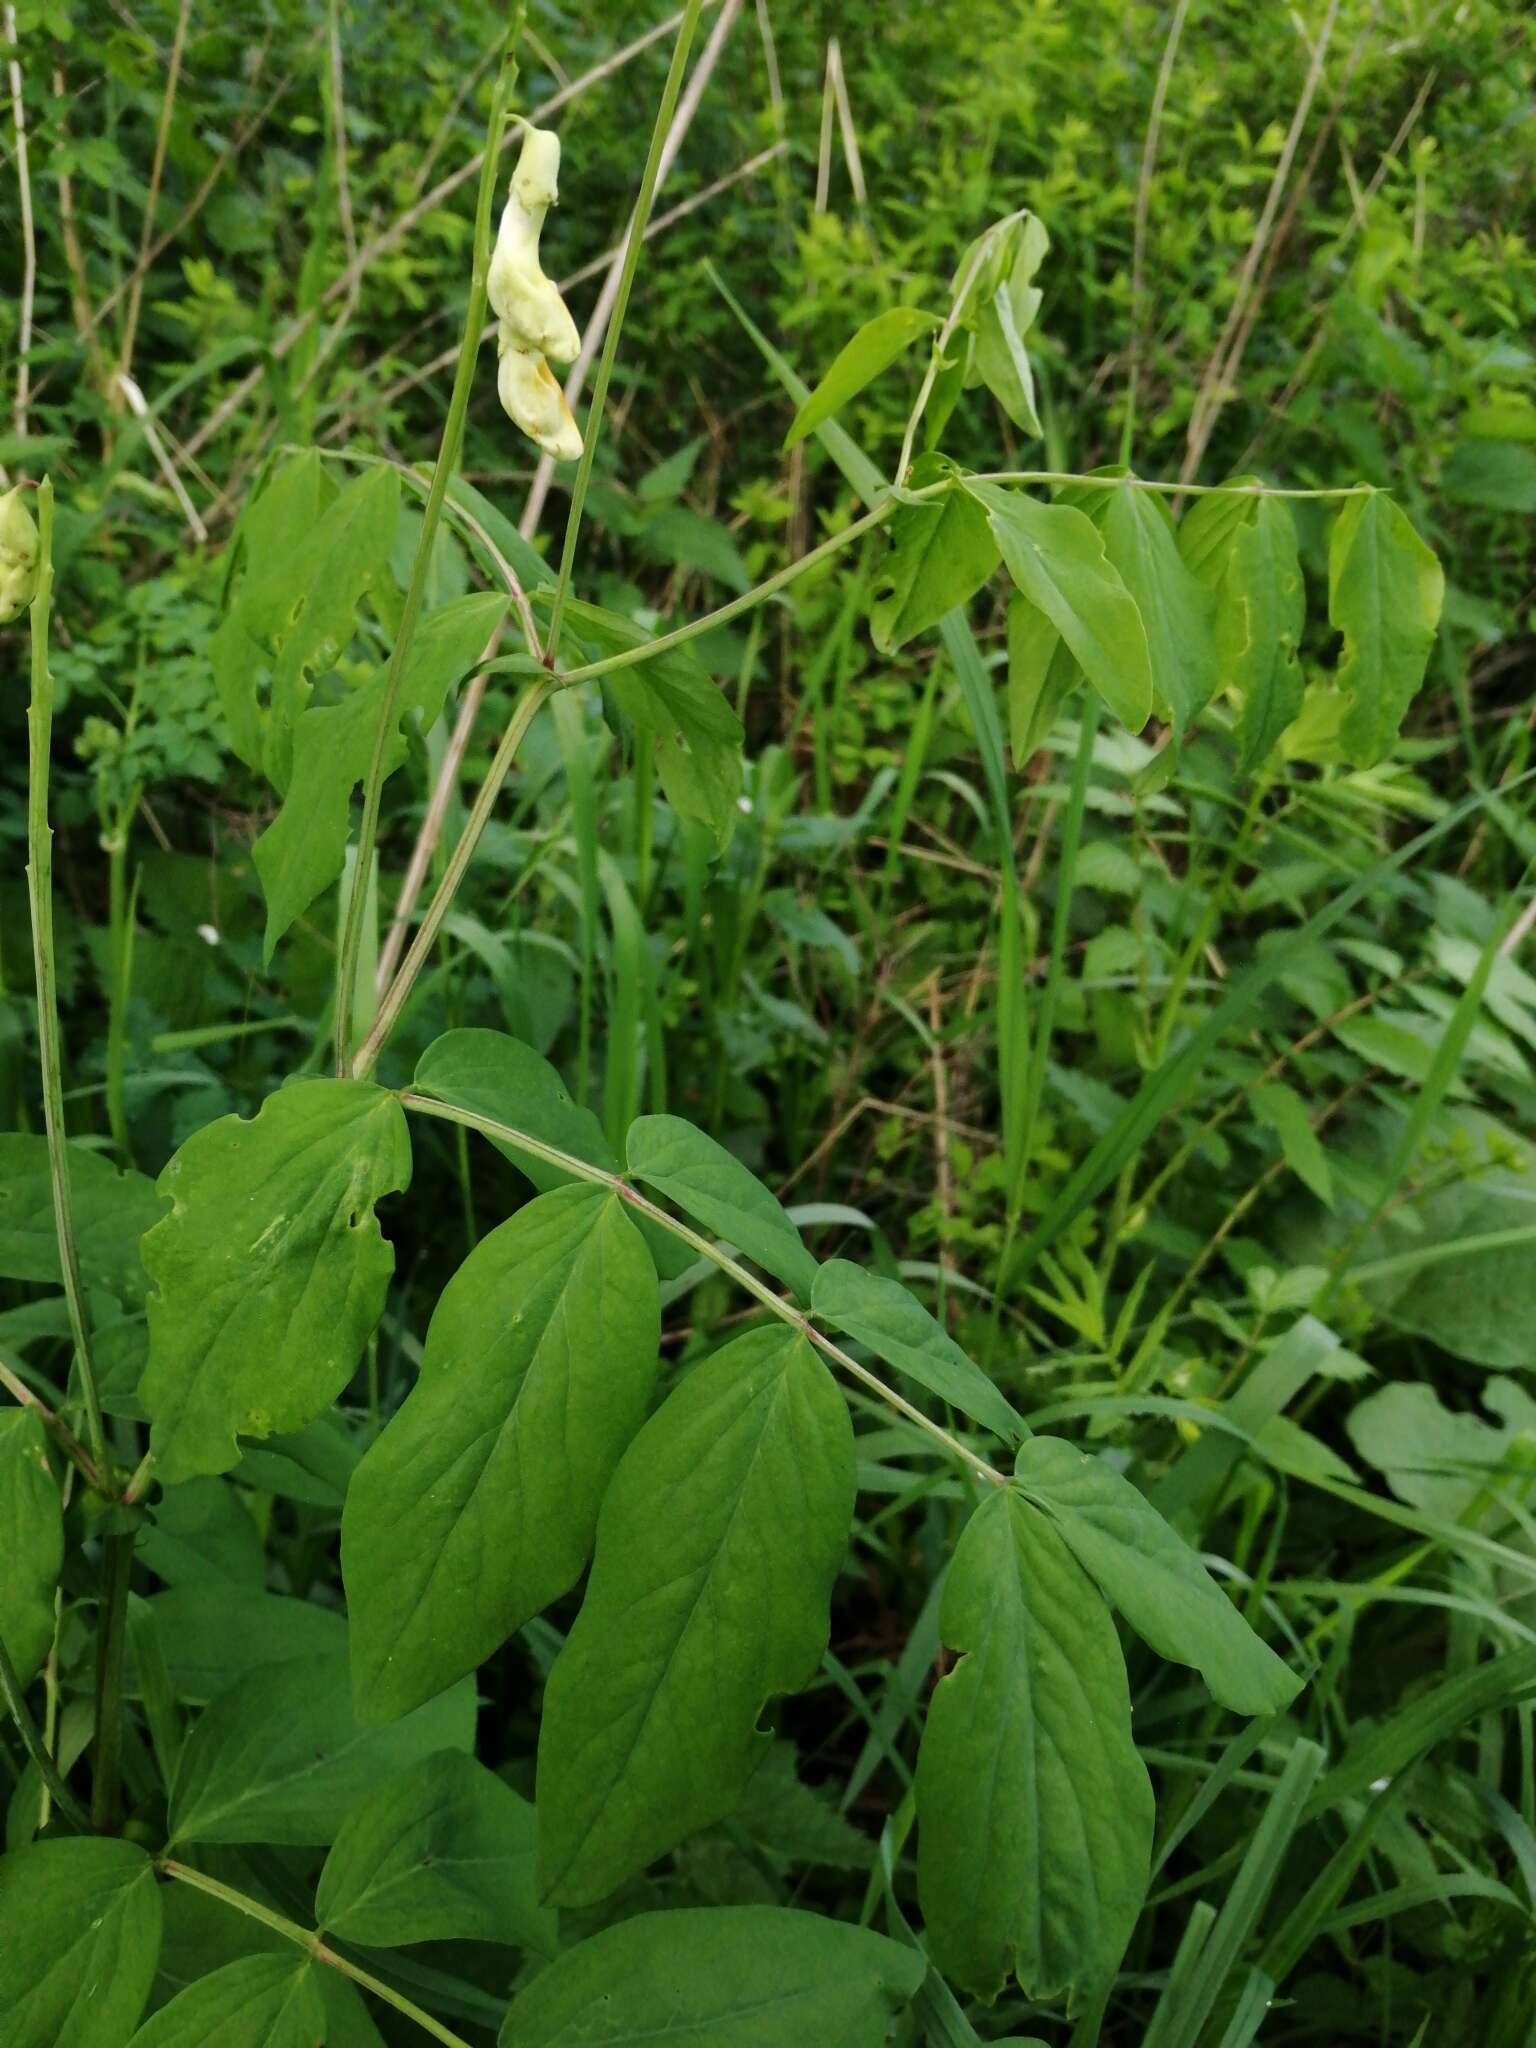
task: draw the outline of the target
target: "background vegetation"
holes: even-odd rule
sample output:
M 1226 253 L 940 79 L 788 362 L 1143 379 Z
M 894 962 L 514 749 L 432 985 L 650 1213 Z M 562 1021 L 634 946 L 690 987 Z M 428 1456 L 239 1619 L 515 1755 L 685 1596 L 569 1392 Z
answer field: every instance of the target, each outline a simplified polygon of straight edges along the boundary
M 1219 709 L 1179 751 L 1082 725 L 1081 698 L 1000 784 L 940 643 L 876 655 L 864 619 L 882 540 L 703 646 L 748 726 L 749 780 L 735 839 L 718 864 L 627 766 L 599 699 L 543 716 L 380 1078 L 453 1024 L 495 1025 L 544 1050 L 616 1137 L 642 1108 L 692 1117 L 778 1188 L 822 1256 L 849 1248 L 909 1280 L 1026 1414 L 1114 1451 L 1316 1673 L 1290 1714 L 1240 1733 L 1177 1675 L 1130 1649 L 1137 1726 L 1163 1816 L 1155 1892 L 1103 2015 L 932 2007 L 909 2023 L 930 2040 L 1529 2042 L 1536 1987 L 1535 1363 L 1532 599 L 1536 597 L 1535 27 L 1499 0 L 1334 0 L 1322 7 L 1023 0 L 715 8 L 727 21 L 641 269 L 587 526 L 587 593 L 651 626 L 723 602 L 859 510 L 815 443 L 780 453 L 791 410 L 720 284 L 811 382 L 858 323 L 891 304 L 940 303 L 967 243 L 1003 209 L 1030 206 L 1051 231 L 1035 353 L 1048 467 L 1131 460 L 1148 476 L 1390 486 L 1447 566 L 1446 616 L 1428 680 L 1389 763 L 1355 772 L 1339 759 L 1326 628 L 1309 627 L 1307 705 L 1274 762 L 1246 777 Z M 0 355 L 30 367 L 0 448 L 11 476 L 52 471 L 59 496 L 54 821 L 70 1130 L 150 1174 L 209 1117 L 254 1109 L 280 1072 L 324 1067 L 337 935 L 328 896 L 267 963 L 252 846 L 272 801 L 230 754 L 209 660 L 240 504 L 286 444 L 430 460 L 451 381 L 498 7 L 18 3 L 12 31 L 26 148 L 5 169 Z M 953 1480 L 911 1485 L 879 1416 L 860 1415 L 860 1520 L 821 1682 L 782 1711 L 782 1783 L 613 1906 L 793 1900 L 899 1932 L 913 1908 L 904 1799 L 939 1650 L 934 1576 L 962 1510 Z M 415 1202 L 380 1340 L 336 1425 L 183 1490 L 141 1545 L 135 1579 L 184 1702 L 206 1674 L 294 1654 L 339 1610 L 337 1482 L 412 1381 L 430 1307 L 469 1247 L 523 1198 L 520 1176 L 443 1125 L 418 1139 Z M 584 322 L 623 224 L 668 49 L 651 8 L 534 6 L 521 90 L 561 128 L 565 170 L 544 253 Z M 20 626 L 0 638 L 0 1130 L 36 1130 Z M 1002 874 L 1014 864 L 1040 1062 L 1023 1131 L 1001 1138 L 996 944 Z M 53 1402 L 68 1352 L 57 1298 L 0 1213 L 0 1365 Z M 561 1610 L 484 1671 L 478 1752 L 520 1784 Z M 460 1942 L 401 1951 L 399 1982 L 435 1985 L 476 2040 L 526 1961 Z M 463 464 L 493 535 L 523 517 L 532 472 L 484 377 L 473 397 Z M 89 1737 L 92 1582 L 67 1588 L 45 1706 L 63 1761 Z M 717 1346 L 738 1310 L 718 1278 L 687 1274 L 665 1308 L 669 1361 Z M 417 746 L 382 854 L 384 917 L 450 736 Z M 893 464 L 916 373 L 893 369 L 843 415 L 862 448 Z M 237 1950 L 224 1923 L 189 1911 L 163 1957 L 157 1999 Z M 309 1875 L 304 1851 L 207 1860 L 279 1905 Z M 1008 425 L 983 392 L 963 400 L 950 452 L 989 467 Z M 471 787 L 511 706 L 493 676 L 462 767 Z M 5 1735 L 12 1847 L 35 1818 L 36 1786 Z M 1326 584 L 1323 510 L 1297 505 L 1308 583 Z M 1004 605 L 982 593 L 973 617 L 1001 690 Z M 1281 1986 L 1273 2014 L 1247 2013 L 1254 1964 Z M 1336 1774 L 1293 1783 L 1298 1733 Z M 1230 999 L 1245 966 L 1275 966 L 1257 1003 Z M 127 1463 L 140 1425 L 130 1392 L 112 1404 Z M 442 545 L 441 588 L 468 587 L 469 557 Z

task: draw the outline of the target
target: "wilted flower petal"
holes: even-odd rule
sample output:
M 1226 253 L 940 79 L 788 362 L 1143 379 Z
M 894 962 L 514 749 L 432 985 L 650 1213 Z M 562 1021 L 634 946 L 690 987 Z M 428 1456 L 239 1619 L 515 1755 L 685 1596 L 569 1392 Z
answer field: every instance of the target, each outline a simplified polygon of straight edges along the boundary
M 582 454 L 582 438 L 562 390 L 541 353 L 514 345 L 504 324 L 501 331 L 498 388 L 499 398 L 508 415 L 546 453 L 558 460 L 575 460 Z

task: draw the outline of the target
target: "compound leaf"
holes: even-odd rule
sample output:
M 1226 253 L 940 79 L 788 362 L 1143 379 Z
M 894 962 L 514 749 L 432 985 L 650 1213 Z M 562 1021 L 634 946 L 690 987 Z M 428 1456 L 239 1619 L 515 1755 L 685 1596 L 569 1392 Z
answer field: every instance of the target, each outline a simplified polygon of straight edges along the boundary
M 1213 1696 L 1236 1711 L 1248 1714 L 1275 1713 L 1295 1697 L 1303 1682 L 1265 1645 L 1201 1565 L 1198 1557 L 1133 1484 L 1098 1457 L 1087 1455 L 1063 1439 L 1035 1436 L 1019 1450 L 1015 1475 L 1031 1499 L 1044 1508 L 1074 1557 L 1135 1630 L 1163 1657 L 1198 1668 Z
M 562 1955 L 514 2000 L 499 2037 L 499 2048 L 622 2048 L 642 2042 L 653 2048 L 775 2048 L 799 2039 L 822 2048 L 884 2048 L 893 2018 L 917 1992 L 926 1970 L 922 1954 L 878 1934 L 807 1912 L 773 1906 L 731 1906 L 638 1914 L 597 1933 Z
M 830 1590 L 845 1547 L 854 1494 L 853 1436 L 840 1393 L 810 1346 L 795 1331 L 777 1327 L 740 1336 L 686 1376 L 631 1444 L 603 1501 L 587 1597 L 546 1686 L 537 1769 L 541 1890 L 557 1904 L 585 1904 L 600 1899 L 689 1834 L 733 1810 L 770 1740 L 757 1726 L 764 1702 L 808 1683 L 826 1647 Z
M 143 1240 L 142 1255 L 154 1289 L 148 1302 L 150 1350 L 139 1393 L 153 1424 L 151 1447 L 162 1483 L 230 1469 L 239 1461 L 238 1435 L 261 1437 L 302 1428 L 341 1394 L 381 1313 L 394 1258 L 372 1211 L 379 1198 L 407 1186 L 411 1161 L 404 1115 L 394 1095 L 362 1081 L 301 1081 L 266 1099 L 254 1120 L 225 1116 L 194 1134 L 168 1162 L 157 1185 L 173 1209 Z
M 655 1267 L 619 1199 L 605 1189 L 579 1184 L 541 1195 L 481 1241 L 446 1287 L 430 1324 L 418 1384 L 362 1460 L 349 1489 L 342 1524 L 343 1573 L 352 1623 L 353 1682 L 358 1714 L 366 1721 L 386 1720 L 428 1699 L 491 1655 L 513 1632 L 573 1585 L 587 1562 L 600 1503 L 619 1458 L 644 1419 L 657 1368 L 661 1321 Z
M 985 1500 L 962 1534 L 942 1597 L 941 1637 L 964 1656 L 935 1689 L 920 1747 L 915 1784 L 919 1823 L 918 1890 L 933 1956 L 945 1973 L 981 1997 L 994 1998 L 1012 1972 L 1033 1999 L 1090 1990 L 1114 1974 L 1130 1934 L 1147 1884 L 1154 1810 L 1150 1782 L 1131 1738 L 1129 1688 L 1112 1617 L 1052 1525 L 1010 1488 Z

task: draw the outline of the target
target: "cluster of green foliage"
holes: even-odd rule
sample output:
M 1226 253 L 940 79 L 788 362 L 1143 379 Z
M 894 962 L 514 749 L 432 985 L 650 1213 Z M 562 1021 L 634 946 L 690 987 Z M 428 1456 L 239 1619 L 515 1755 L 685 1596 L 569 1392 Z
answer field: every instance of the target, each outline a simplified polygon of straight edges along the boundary
M 0 1680 L 0 2038 L 21 2048 L 340 2043 L 1145 2044 L 1533 2039 L 1536 1818 L 1532 1143 L 1530 584 L 1536 479 L 1536 257 L 1526 237 L 1533 27 L 1503 5 L 1159 10 L 1133 4 L 681 11 L 531 10 L 505 66 L 499 5 L 432 20 L 339 5 L 95 13 L 27 0 L 15 9 L 30 226 L 6 242 L 32 335 L 5 464 L 35 480 L 42 564 L 0 805 L 15 880 L 0 880 Z M 604 258 L 636 200 L 657 231 L 626 269 L 580 467 L 523 534 L 528 472 L 475 362 L 490 208 L 509 102 L 562 125 L 561 269 Z M 726 36 L 675 174 L 700 205 L 671 221 L 651 179 L 685 63 Z M 445 814 L 405 929 L 391 909 L 436 791 Z M 637 98 L 663 106 L 640 176 Z

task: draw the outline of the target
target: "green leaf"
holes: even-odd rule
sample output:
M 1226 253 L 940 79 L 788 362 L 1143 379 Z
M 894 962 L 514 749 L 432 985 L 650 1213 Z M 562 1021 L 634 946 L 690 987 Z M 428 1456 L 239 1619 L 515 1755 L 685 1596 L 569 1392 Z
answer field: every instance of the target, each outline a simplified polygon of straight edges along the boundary
M 1259 478 L 1249 473 L 1228 478 L 1218 491 L 1198 496 L 1184 513 L 1176 529 L 1179 552 L 1190 572 L 1213 594 L 1219 589 L 1229 562 L 1232 543 L 1239 527 L 1249 518 Z
M 385 666 L 336 704 L 309 707 L 299 718 L 294 736 L 292 770 L 281 810 L 251 849 L 267 903 L 264 959 L 269 963 L 277 941 L 342 871 L 349 831 L 351 795 L 370 767 L 387 681 Z M 448 686 L 476 662 L 507 606 L 496 593 L 471 594 L 437 608 L 420 621 L 406 664 L 385 766 L 387 776 L 406 758 L 401 725 L 425 732 L 440 715 Z
M 1329 1207 L 1333 1204 L 1332 1175 L 1328 1159 L 1314 1131 L 1305 1101 L 1292 1088 L 1280 1083 L 1267 1083 L 1255 1089 L 1251 1098 L 1257 1119 L 1279 1137 L 1285 1162 L 1307 1188 Z
M 1036 411 L 1033 375 L 1024 342 L 1041 304 L 1042 294 L 1032 281 L 1050 247 L 1044 224 L 1028 212 L 995 237 L 993 248 L 967 295 L 961 316 L 976 334 L 967 374 L 968 384 L 985 383 L 1017 427 L 1036 438 L 1043 432 Z M 957 272 L 957 279 L 969 267 L 970 251 Z
M 1008 689 L 1010 748 L 1015 768 L 1021 770 L 1043 743 L 1067 695 L 1083 673 L 1053 623 L 1020 591 L 1015 589 L 1010 598 L 1007 617 Z
M 1044 503 L 1019 491 L 968 479 L 965 486 L 985 507 L 1004 562 L 1018 588 L 1045 615 L 1115 715 L 1133 732 L 1143 727 L 1152 709 L 1153 679 L 1146 632 L 1135 601 L 1106 554 L 1104 540 L 1091 519 L 1073 505 Z
M 1025 1423 L 1004 1395 L 902 1284 L 871 1273 L 848 1260 L 833 1259 L 819 1267 L 811 1300 L 814 1316 L 874 1351 L 880 1358 L 1010 1443 L 1028 1433 Z
M 1349 1437 L 1360 1457 L 1382 1473 L 1398 1498 L 1450 1524 L 1464 1519 L 1480 1496 L 1487 1501 L 1509 1490 L 1515 1469 L 1508 1462 L 1517 1438 L 1523 1433 L 1536 1440 L 1536 1400 L 1512 1379 L 1495 1377 L 1485 1381 L 1479 1398 L 1500 1420 L 1494 1425 L 1473 1412 L 1447 1410 L 1432 1387 L 1421 1383 L 1390 1382 L 1357 1404 L 1345 1419 Z
M 384 464 L 351 481 L 328 502 L 312 453 L 278 473 L 243 526 L 246 575 L 210 647 L 210 660 L 237 754 L 281 790 L 288 787 L 295 727 L 308 705 L 314 682 L 332 669 L 354 634 L 358 607 L 365 594 L 385 577 L 398 514 L 399 478 Z
M 347 1624 L 338 1610 L 311 1602 L 205 1579 L 152 1596 L 147 1602 L 177 1699 L 205 1705 L 244 1674 L 300 1657 L 323 1658 L 346 1654 Z
M 1235 530 L 1226 573 L 1218 594 L 1218 646 L 1223 677 L 1236 691 L 1242 704 L 1237 731 L 1240 753 L 1239 772 L 1248 772 L 1268 757 L 1282 734 L 1301 712 L 1305 683 L 1297 653 L 1305 623 L 1306 601 L 1294 522 L 1288 505 L 1272 496 L 1256 499 L 1249 517 Z
M 600 1504 L 617 1463 L 645 1416 L 657 1369 L 660 1319 L 655 1267 L 617 1196 L 585 1184 L 542 1195 L 482 1240 L 446 1287 L 431 1321 L 418 1384 L 361 1462 L 349 1491 L 342 1523 L 343 1572 L 352 1624 L 353 1680 L 357 1711 L 366 1722 L 387 1719 L 423 1702 L 491 1655 L 511 1634 L 571 1587 L 587 1563 Z
M 919 1821 L 918 1890 L 933 1956 L 946 1975 L 986 1999 L 996 1997 L 1012 1971 L 1032 1999 L 1089 1991 L 1114 1975 L 1146 1892 L 1154 1811 L 1151 1787 L 1132 1740 L 1126 1675 L 1113 1620 L 1053 1526 L 1009 1489 L 991 1494 L 965 1527 L 946 1583 L 940 1621 L 944 1642 L 966 1654 L 934 1690 L 919 1753 L 915 1788 Z
M 809 1301 L 818 1265 L 776 1197 L 730 1152 L 692 1125 L 673 1115 L 656 1115 L 636 1119 L 625 1138 L 628 1173 L 660 1192 L 706 1229 L 724 1238 L 792 1290 L 803 1303 Z
M 553 1952 L 557 1927 L 556 1914 L 537 1902 L 534 1879 L 535 1813 L 530 1804 L 470 1755 L 449 1751 L 428 1757 L 378 1787 L 342 1826 L 319 1878 L 316 1906 L 319 1925 L 324 1932 L 365 1946 L 386 1947 L 431 1940 L 478 1940 Z
M 239 1460 L 237 1434 L 261 1438 L 303 1427 L 341 1394 L 381 1313 L 394 1258 L 372 1212 L 381 1196 L 407 1186 L 411 1161 L 404 1115 L 395 1097 L 367 1082 L 308 1080 L 271 1095 L 251 1122 L 225 1116 L 195 1133 L 168 1162 L 157 1185 L 174 1209 L 144 1238 L 141 1255 L 155 1290 L 148 1299 L 150 1351 L 139 1394 L 153 1423 L 151 1447 L 162 1483 L 229 1469 Z
M 75 1837 L 35 1843 L 0 1857 L 0 2035 L 7 2048 L 121 2048 L 132 2036 L 154 1977 L 161 1932 L 161 1904 L 152 1862 L 141 1847 L 117 1840 Z
M 379 1782 L 438 1750 L 473 1748 L 475 1689 L 467 1681 L 385 1728 L 360 1729 L 351 1712 L 348 1662 L 344 1655 L 299 1659 L 248 1673 L 218 1697 L 195 1724 L 182 1749 L 170 1800 L 169 1833 L 174 1844 L 264 1842 L 318 1846 L 331 1842 L 350 1813 Z
M 891 547 L 876 575 L 871 606 L 871 632 L 875 647 L 889 654 L 941 619 L 950 611 L 967 603 L 998 567 L 999 549 L 983 509 L 967 491 L 956 486 L 932 501 L 900 508 L 890 521 Z M 950 468 L 937 457 L 923 456 L 913 470 L 913 484 L 930 483 Z
M 864 324 L 841 350 L 809 398 L 799 408 L 783 443 L 785 453 L 790 450 L 830 417 L 903 354 L 920 335 L 935 331 L 942 324 L 937 316 L 914 307 L 896 307 L 883 312 Z
M 289 1944 L 284 1954 L 256 1955 L 231 1962 L 181 1991 L 134 2034 L 131 2048 L 315 2048 L 327 2039 L 327 2017 L 318 1981 L 319 1966 Z
M 49 1459 L 46 1432 L 35 1410 L 10 1407 L 0 1411 L 0 1558 L 0 1636 L 24 1688 L 38 1674 L 51 1646 L 55 1627 L 54 1598 L 63 1562 L 63 1520 L 60 1489 Z
M 1336 679 L 1350 701 L 1340 734 L 1347 756 L 1356 767 L 1368 767 L 1383 758 L 1396 738 L 1404 713 L 1422 681 L 1444 597 L 1444 575 L 1436 558 L 1400 509 L 1387 495 L 1375 491 L 1351 498 L 1334 523 L 1329 542 L 1329 620 L 1345 639 Z
M 499 2048 L 639 2048 L 783 2048 L 790 2042 L 814 2043 L 816 2048 L 884 2048 L 893 2018 L 915 1994 L 926 1970 L 922 1955 L 881 1935 L 805 1912 L 770 1905 L 641 1913 L 593 1935 L 560 1957 L 514 2000 L 499 2038 Z
M 667 799 L 679 815 L 709 828 L 722 852 L 734 831 L 741 780 L 742 726 L 728 700 L 686 645 L 604 676 L 602 682 L 626 717 L 655 740 L 655 764 Z M 598 658 L 646 644 L 653 636 L 620 615 L 574 599 L 566 605 L 566 631 L 581 643 L 587 658 Z
M 139 1238 L 164 1215 L 164 1205 L 148 1177 L 135 1171 L 119 1172 L 103 1154 L 73 1144 L 65 1146 L 73 1227 L 82 1280 L 88 1289 L 101 1289 L 128 1306 L 142 1302 L 146 1283 L 139 1255 Z M 0 1133 L 0 1277 L 59 1286 L 61 1280 L 48 1145 L 42 1134 Z
M 1131 1482 L 1098 1457 L 1087 1455 L 1063 1439 L 1035 1436 L 1021 1447 L 1015 1467 L 1019 1486 L 1047 1513 L 1074 1557 L 1135 1630 L 1164 1658 L 1196 1667 L 1217 1700 L 1244 1714 L 1276 1713 L 1295 1697 L 1303 1683 L 1260 1639 L 1204 1569 L 1197 1556 Z
M 1172 520 L 1157 496 L 1125 484 L 1103 493 L 1102 527 L 1105 555 L 1122 580 L 1140 614 L 1150 661 L 1153 703 L 1181 737 L 1210 700 L 1218 679 L 1216 646 L 1212 628 L 1213 605 L 1208 594 L 1181 560 Z
M 188 1884 L 173 1883 L 161 1888 L 164 1923 L 157 1980 L 152 1997 L 166 2001 L 233 1963 L 260 1956 L 270 1964 L 280 1960 L 292 1969 L 296 1956 L 295 1945 L 274 1930 Z M 383 2039 L 370 2018 L 355 1985 L 333 1968 L 317 1969 L 314 1980 L 324 2006 L 327 2031 L 323 2037 L 327 2048 L 384 2048 Z
M 740 1798 L 768 1743 L 757 1723 L 766 1700 L 807 1684 L 826 1649 L 830 1590 L 845 1549 L 855 1490 L 852 1435 L 843 1398 L 811 1347 L 794 1331 L 775 1326 L 742 1335 L 687 1375 L 633 1441 L 602 1505 L 588 1596 L 547 1683 L 538 1757 L 539 1864 L 543 1896 L 561 1904 L 585 1904 L 600 1899 L 694 1831 L 728 1814 Z
M 619 1172 L 619 1162 L 594 1114 L 574 1101 L 555 1068 L 529 1045 L 502 1032 L 468 1028 L 448 1031 L 430 1044 L 420 1057 L 412 1084 L 417 1092 L 511 1126 L 541 1142 L 612 1174 Z M 497 1140 L 497 1146 L 541 1192 L 572 1184 L 570 1175 L 519 1147 Z

